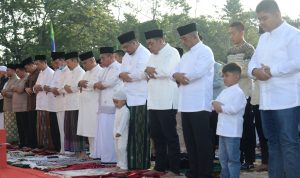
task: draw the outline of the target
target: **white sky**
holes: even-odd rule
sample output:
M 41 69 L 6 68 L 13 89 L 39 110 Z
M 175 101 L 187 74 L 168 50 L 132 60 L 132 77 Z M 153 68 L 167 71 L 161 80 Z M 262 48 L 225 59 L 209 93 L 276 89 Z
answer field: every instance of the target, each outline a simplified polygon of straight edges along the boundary
M 216 10 L 221 10 L 224 6 L 226 4 L 226 0 L 187 0 L 187 1 L 191 7 L 193 7 L 191 10 L 191 16 L 195 16 L 195 10 L 197 6 L 197 16 L 200 15 L 210 15 L 214 16 Z M 289 16 L 292 18 L 299 18 L 300 16 L 300 1 L 296 0 L 276 0 L 283 16 Z M 257 5 L 261 0 L 240 0 L 244 10 L 251 10 L 249 9 L 255 10 L 255 9 Z
M 207 16 L 208 15 L 212 16 L 213 17 L 218 17 L 218 15 L 216 11 L 222 12 L 222 9 L 226 3 L 226 0 L 186 0 L 191 7 L 192 7 L 190 11 L 190 16 L 193 17 L 203 15 Z M 283 16 L 288 16 L 292 18 L 293 19 L 300 18 L 300 1 L 298 0 L 276 0 Z M 139 9 L 143 9 L 142 12 L 137 15 L 137 17 L 140 21 L 144 21 L 151 20 L 151 14 L 148 14 L 146 9 L 150 6 L 149 1 L 143 0 L 121 0 L 121 2 L 125 2 L 125 1 L 133 3 Z M 240 0 L 241 3 L 244 10 L 244 11 L 251 10 L 249 9 L 255 10 L 255 9 L 257 5 L 261 0 Z M 128 11 L 125 7 L 125 9 L 121 8 L 121 12 L 120 13 L 124 12 Z M 115 16 L 116 15 L 116 11 L 114 11 Z

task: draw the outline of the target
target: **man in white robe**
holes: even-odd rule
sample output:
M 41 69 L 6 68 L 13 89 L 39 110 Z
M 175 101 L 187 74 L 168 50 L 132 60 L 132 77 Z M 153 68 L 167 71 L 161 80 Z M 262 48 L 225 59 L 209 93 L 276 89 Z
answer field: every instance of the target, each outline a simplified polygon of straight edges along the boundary
M 120 68 L 120 64 L 114 60 L 113 54 L 114 50 L 112 47 L 100 47 L 100 55 L 101 63 L 104 67 L 104 70 L 101 72 L 100 81 L 95 84 L 93 88 L 100 90 L 100 97 L 98 114 L 97 121 L 97 134 L 95 140 L 95 158 L 101 158 L 101 162 L 106 163 L 111 163 L 116 162 L 116 156 L 113 136 L 113 132 L 115 113 L 116 109 L 113 102 L 113 94 L 118 91 L 122 84 L 121 80 L 119 78 Z
M 88 137 L 90 157 L 94 158 L 94 139 L 96 135 L 97 123 L 97 115 L 99 103 L 99 91 L 94 89 L 94 84 L 99 81 L 100 75 L 102 68 L 97 64 L 92 51 L 84 53 L 79 56 L 84 68 L 86 71 L 81 81 L 79 81 L 78 86 L 80 87 L 79 104 L 79 111 L 77 131 L 77 135 L 82 135 L 80 136 Z

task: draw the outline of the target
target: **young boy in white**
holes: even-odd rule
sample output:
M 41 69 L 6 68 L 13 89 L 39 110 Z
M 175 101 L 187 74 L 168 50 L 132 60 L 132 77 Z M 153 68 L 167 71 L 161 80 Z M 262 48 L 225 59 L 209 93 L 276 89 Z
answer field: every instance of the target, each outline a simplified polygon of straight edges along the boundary
M 127 148 L 128 134 L 129 122 L 130 114 L 129 110 L 126 105 L 126 94 L 121 90 L 115 93 L 113 97 L 113 101 L 115 105 L 116 109 L 114 125 L 113 133 L 115 141 L 115 146 L 117 161 L 117 167 L 121 170 L 127 170 L 128 168 L 127 155 Z
M 246 98 L 238 83 L 240 79 L 241 75 L 241 67 L 234 63 L 229 63 L 223 67 L 222 71 L 223 75 L 224 83 L 227 88 L 224 89 L 212 103 L 213 109 L 218 113 L 217 134 L 219 137 L 219 158 L 222 169 L 221 170 L 221 178 L 239 178 L 240 174 L 240 139 L 242 135 L 243 129 L 243 117 L 246 104 Z

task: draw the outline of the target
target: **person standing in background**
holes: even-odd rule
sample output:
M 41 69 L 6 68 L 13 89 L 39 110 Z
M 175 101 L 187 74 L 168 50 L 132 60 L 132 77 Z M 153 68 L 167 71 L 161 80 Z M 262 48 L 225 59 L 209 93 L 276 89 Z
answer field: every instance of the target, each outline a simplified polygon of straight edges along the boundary
M 25 91 L 25 83 L 27 79 L 28 75 L 25 70 L 24 65 L 20 64 L 18 64 L 16 68 L 16 73 L 19 78 L 12 89 L 13 90 L 12 105 L 12 110 L 14 113 L 15 111 L 18 130 L 19 138 L 19 147 L 21 148 L 28 145 L 28 136 L 26 132 L 27 128 L 28 117 L 27 116 L 27 95 Z
M 4 86 L 8 79 L 6 76 L 6 72 L 7 68 L 6 66 L 0 66 L 0 91 L 2 90 Z M 3 129 L 4 127 L 4 121 L 3 106 L 3 97 L 1 93 L 0 95 L 0 129 Z

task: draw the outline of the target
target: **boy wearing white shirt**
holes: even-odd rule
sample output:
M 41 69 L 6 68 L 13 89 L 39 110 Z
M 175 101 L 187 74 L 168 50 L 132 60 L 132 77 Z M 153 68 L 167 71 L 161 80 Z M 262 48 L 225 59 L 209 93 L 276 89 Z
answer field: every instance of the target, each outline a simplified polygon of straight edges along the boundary
M 219 158 L 222 169 L 221 172 L 221 178 L 238 178 L 240 174 L 240 139 L 242 135 L 243 129 L 243 117 L 246 104 L 247 103 L 246 98 L 242 90 L 239 86 L 238 83 L 241 77 L 241 67 L 234 63 L 229 63 L 223 67 L 222 71 L 224 79 L 224 84 L 228 87 L 224 89 L 212 103 L 213 109 L 218 113 L 217 134 L 219 137 Z
M 122 91 L 121 90 L 114 93 L 113 97 L 113 101 L 116 108 L 115 119 L 114 123 L 113 134 L 115 141 L 115 148 L 117 160 L 117 167 L 121 169 L 122 170 L 128 170 L 127 151 L 128 134 L 130 113 L 128 108 L 126 105 L 126 94 Z

